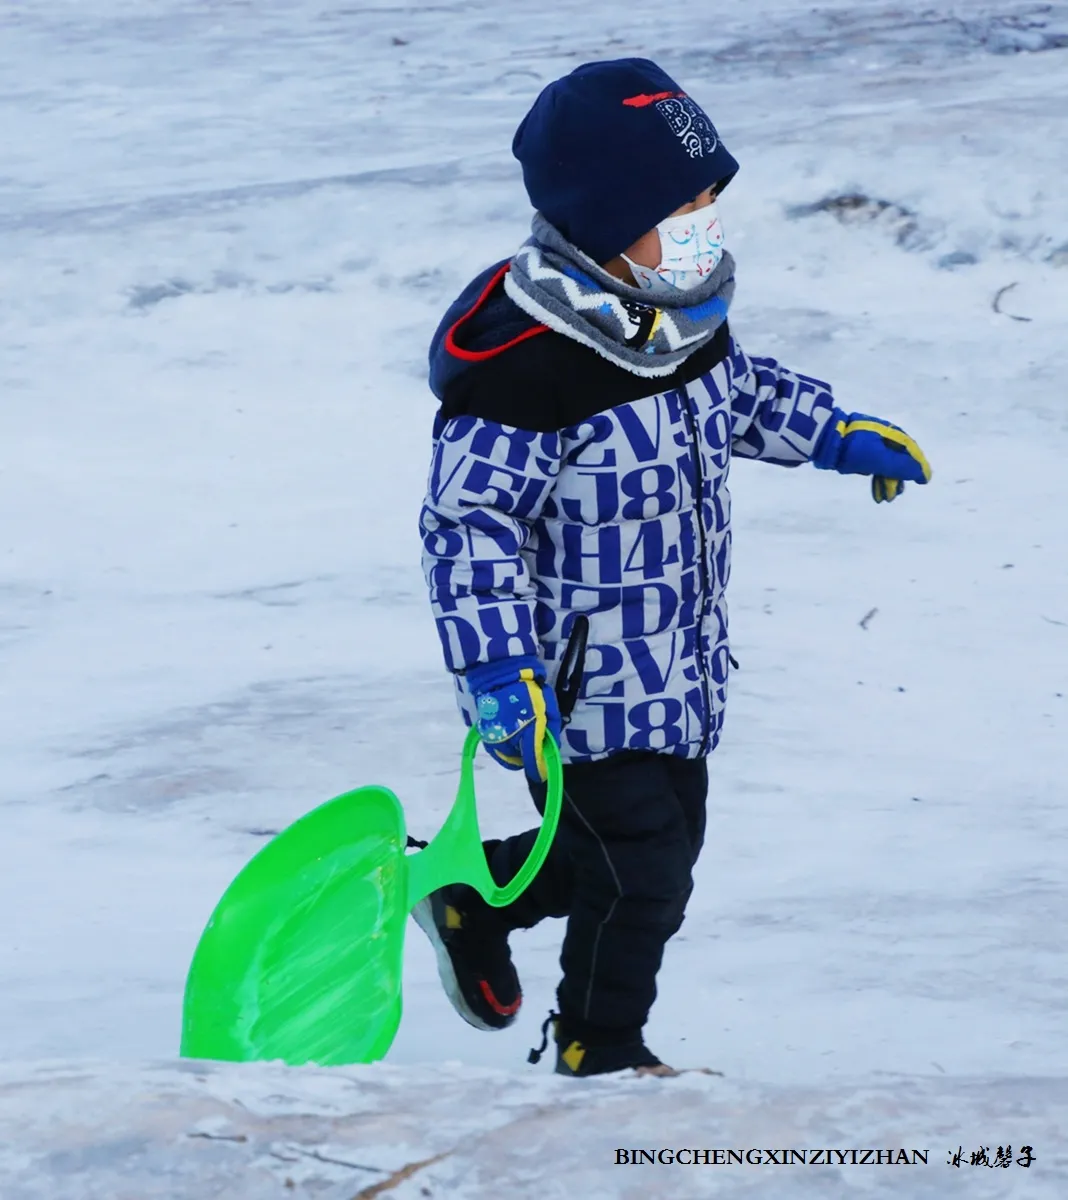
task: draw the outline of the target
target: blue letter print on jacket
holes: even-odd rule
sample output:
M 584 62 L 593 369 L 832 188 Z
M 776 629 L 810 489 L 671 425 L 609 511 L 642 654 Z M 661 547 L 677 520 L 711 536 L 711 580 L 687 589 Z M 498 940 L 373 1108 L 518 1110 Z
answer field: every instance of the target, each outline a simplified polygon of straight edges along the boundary
M 562 746 L 565 762 L 593 760 L 626 748 L 697 757 L 714 750 L 723 721 L 729 662 L 725 592 L 730 568 L 730 501 L 726 480 L 732 455 L 792 466 L 809 461 L 834 405 L 829 386 L 764 358 L 750 359 L 732 339 L 729 356 L 686 386 L 619 405 L 557 432 L 536 433 L 465 415 L 437 422 L 427 498 L 421 514 L 424 566 L 447 667 L 456 674 L 459 704 L 469 723 L 474 711 L 462 674 L 470 665 L 517 655 L 537 655 L 550 665 L 561 655 L 575 614 L 585 613 L 591 622 L 583 692 Z

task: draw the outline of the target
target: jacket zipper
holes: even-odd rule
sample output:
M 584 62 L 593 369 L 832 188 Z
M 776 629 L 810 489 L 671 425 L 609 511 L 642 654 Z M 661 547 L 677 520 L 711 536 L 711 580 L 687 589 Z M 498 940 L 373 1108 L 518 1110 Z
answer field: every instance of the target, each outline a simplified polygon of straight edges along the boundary
M 682 393 L 685 398 L 684 410 L 690 435 L 695 475 L 695 503 L 699 538 L 701 593 L 696 632 L 696 649 L 699 665 L 704 703 L 704 726 L 699 753 L 705 754 L 710 739 L 712 720 L 712 707 L 707 665 L 703 644 L 703 633 L 705 605 L 711 594 L 707 557 L 707 533 L 704 521 L 703 490 L 704 476 L 702 465 L 701 443 L 695 405 L 689 392 L 688 386 L 683 384 Z

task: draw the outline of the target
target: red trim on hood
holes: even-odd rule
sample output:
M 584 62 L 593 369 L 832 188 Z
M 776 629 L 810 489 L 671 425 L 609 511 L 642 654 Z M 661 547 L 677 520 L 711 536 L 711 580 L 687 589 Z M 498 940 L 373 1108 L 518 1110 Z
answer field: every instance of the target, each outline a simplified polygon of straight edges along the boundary
M 470 309 L 456 320 L 447 332 L 444 341 L 445 348 L 448 353 L 462 360 L 472 362 L 484 361 L 500 354 L 526 340 L 537 335 L 548 331 L 548 325 L 538 324 L 502 345 L 481 351 L 466 350 L 457 345 L 454 336 L 462 325 L 476 314 L 510 269 L 510 264 L 506 263 L 492 277 Z

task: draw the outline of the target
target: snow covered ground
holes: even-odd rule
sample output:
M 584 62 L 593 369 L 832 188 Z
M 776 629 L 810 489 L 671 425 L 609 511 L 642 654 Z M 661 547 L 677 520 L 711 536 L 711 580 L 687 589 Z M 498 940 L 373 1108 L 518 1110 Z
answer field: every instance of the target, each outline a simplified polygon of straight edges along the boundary
M 773 1195 L 1061 1196 L 1068 1181 L 1067 967 L 1068 557 L 1063 480 L 1068 441 L 1068 3 L 810 4 L 787 0 L 653 6 L 566 3 L 329 4 L 312 0 L 7 0 L 0 13 L 0 634 L 0 905 L 0 1196 L 293 1195 L 283 1181 L 238 1183 L 226 1174 L 274 1139 L 354 1147 L 384 1171 L 465 1144 L 388 1194 L 518 1194 L 559 1194 L 580 1169 L 588 1195 L 772 1195 L 764 1174 L 629 1175 L 602 1156 L 625 1126 L 629 1145 L 756 1145 L 773 1136 L 832 1146 L 931 1146 L 922 1174 L 783 1171 Z M 165 1060 L 177 1052 L 182 980 L 200 929 L 229 879 L 272 832 L 328 796 L 362 783 L 386 782 L 403 798 L 414 833 L 432 832 L 451 803 L 461 735 L 425 599 L 415 534 L 433 405 L 425 384 L 425 347 L 440 312 L 474 271 L 515 249 L 530 219 L 509 138 L 540 86 L 580 61 L 641 53 L 662 62 L 706 106 L 743 169 L 721 204 L 740 279 L 731 323 L 746 348 L 832 381 L 844 406 L 896 419 L 918 437 L 934 465 L 933 485 L 876 508 L 861 480 L 737 463 L 731 617 L 737 672 L 723 745 L 712 762 L 709 835 L 686 925 L 669 949 L 648 1040 L 668 1062 L 716 1066 L 727 1078 L 568 1087 L 523 1062 L 556 986 L 557 923 L 515 938 L 527 1003 L 515 1029 L 490 1038 L 461 1024 L 439 990 L 429 947 L 408 938 L 404 1022 L 386 1065 L 338 1075 L 226 1068 L 198 1080 Z M 274 1094 L 294 1096 L 291 1115 L 240 1144 L 184 1139 L 198 1120 Z M 531 816 L 521 784 L 488 765 L 479 774 L 486 832 L 520 828 Z M 1036 1164 L 1008 1171 L 943 1167 L 948 1148 L 1030 1142 Z M 422 1111 L 418 1132 L 355 1121 L 371 1090 L 382 1113 Z M 331 1197 L 384 1179 L 340 1168 Z M 337 1091 L 335 1129 L 304 1116 Z M 126 1136 L 163 1156 L 120 1149 Z
M 759 1084 L 692 1075 L 673 1080 L 522 1078 L 511 1072 L 451 1063 L 428 1067 L 377 1065 L 333 1071 L 175 1062 L 126 1067 L 79 1062 L 0 1070 L 0 1123 L 10 1140 L 3 1154 L 3 1200 L 55 1200 L 72 1196 L 97 1200 L 271 1200 L 300 1195 L 331 1200 L 514 1197 L 549 1200 L 725 1197 L 734 1200 L 836 1200 L 840 1197 L 985 1200 L 1061 1200 L 1064 1168 L 1049 1153 L 1068 1122 L 1068 1102 L 1061 1078 L 951 1079 L 898 1076 L 808 1085 Z M 1013 1146 L 1009 1167 L 976 1166 L 948 1164 L 961 1124 Z M 657 1162 L 615 1163 L 619 1149 L 654 1151 Z M 1036 1160 L 1027 1168 L 1021 1149 L 1033 1140 Z M 804 1149 L 806 1164 L 782 1158 L 790 1149 Z M 885 1163 L 903 1149 L 911 1165 Z

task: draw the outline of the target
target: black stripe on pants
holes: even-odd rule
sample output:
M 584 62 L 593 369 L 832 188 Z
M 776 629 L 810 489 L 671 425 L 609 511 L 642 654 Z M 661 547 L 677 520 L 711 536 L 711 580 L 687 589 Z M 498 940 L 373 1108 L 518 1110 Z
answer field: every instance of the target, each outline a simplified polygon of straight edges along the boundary
M 624 751 L 600 761 L 565 765 L 563 776 L 565 799 L 557 834 L 545 864 L 528 889 L 511 905 L 495 911 L 510 930 L 531 927 L 547 916 L 568 918 L 561 956 L 562 978 L 557 995 L 563 1027 L 592 1044 L 631 1039 L 644 1025 L 656 995 L 656 977 L 667 941 L 680 927 L 692 886 L 692 869 L 704 841 L 707 762 L 651 752 Z M 527 856 L 538 831 L 530 830 L 504 840 L 484 843 L 491 871 L 499 885 L 510 880 Z M 545 785 L 530 785 L 538 810 L 544 811 Z

